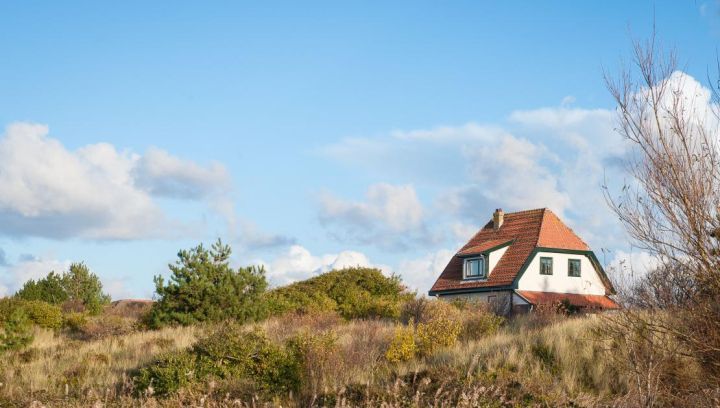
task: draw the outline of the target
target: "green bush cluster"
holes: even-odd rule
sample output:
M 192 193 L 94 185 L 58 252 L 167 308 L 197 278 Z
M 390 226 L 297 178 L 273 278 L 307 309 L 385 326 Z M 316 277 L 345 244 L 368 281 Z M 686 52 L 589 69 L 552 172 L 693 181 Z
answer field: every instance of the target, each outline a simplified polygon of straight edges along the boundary
M 33 334 L 32 327 L 36 326 L 49 329 L 59 329 L 63 323 L 63 318 L 62 313 L 59 307 L 42 301 L 27 301 L 15 298 L 2 298 L 0 301 L 0 352 L 11 350 L 18 350 L 23 348 L 31 343 L 33 339 Z
M 331 271 L 310 279 L 272 290 L 266 293 L 265 297 L 270 313 L 276 315 L 292 312 L 324 312 L 335 311 L 346 319 L 359 318 L 398 318 L 403 304 L 415 296 L 407 292 L 398 277 L 385 277 L 379 269 L 357 267 Z
M 48 329 L 57 329 L 61 327 L 63 323 L 63 318 L 61 309 L 57 305 L 53 305 L 42 301 L 27 301 L 15 298 L 2 298 L 0 301 L 0 323 L 3 323 L 15 311 L 20 310 L 27 320 L 29 324 Z
M 188 351 L 167 354 L 139 371 L 134 377 L 134 385 L 140 393 L 152 391 L 155 395 L 168 395 L 182 388 L 209 378 L 230 379 L 245 379 L 253 383 L 255 388 L 271 394 L 280 394 L 290 391 L 295 391 L 300 387 L 301 363 L 296 348 L 274 343 L 268 339 L 263 331 L 245 331 L 237 324 L 226 324 L 198 342 Z
M 2 320 L 0 326 L 0 353 L 12 350 L 19 350 L 29 345 L 33 341 L 32 326 L 25 311 L 19 307 L 9 312 L 9 314 L 1 314 Z
M 266 309 L 260 298 L 268 286 L 263 267 L 231 268 L 229 264 L 231 249 L 219 240 L 208 250 L 201 244 L 194 248 L 180 251 L 176 263 L 169 265 L 172 274 L 167 282 L 160 276 L 154 277 L 158 299 L 148 314 L 147 320 L 150 327 L 159 327 L 170 324 L 188 325 L 200 322 L 233 319 L 240 322 L 255 321 L 267 316 Z
M 110 302 L 110 297 L 102 292 L 102 284 L 97 275 L 93 274 L 84 263 L 73 263 L 67 272 L 61 275 L 51 271 L 45 278 L 37 280 L 30 280 L 24 283 L 23 287 L 15 294 L 16 298 L 28 301 L 40 301 L 55 305 L 70 305 L 74 308 L 80 308 L 94 314 L 100 313 L 105 305 Z

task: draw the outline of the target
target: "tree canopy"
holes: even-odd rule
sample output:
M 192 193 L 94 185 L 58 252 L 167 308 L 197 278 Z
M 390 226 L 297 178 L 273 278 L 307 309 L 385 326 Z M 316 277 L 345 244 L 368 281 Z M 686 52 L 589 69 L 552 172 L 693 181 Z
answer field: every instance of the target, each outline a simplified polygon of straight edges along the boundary
M 177 254 L 178 260 L 169 266 L 171 274 L 167 282 L 161 275 L 155 276 L 154 280 L 156 288 L 157 300 L 150 313 L 149 322 L 151 326 L 156 327 L 168 324 L 177 324 L 186 325 L 206 321 L 218 321 L 231 318 L 241 322 L 257 320 L 266 315 L 266 309 L 261 301 L 261 296 L 268 286 L 263 267 L 250 266 L 233 269 L 229 262 L 232 248 L 218 240 L 208 250 L 201 244 L 189 250 L 182 250 Z

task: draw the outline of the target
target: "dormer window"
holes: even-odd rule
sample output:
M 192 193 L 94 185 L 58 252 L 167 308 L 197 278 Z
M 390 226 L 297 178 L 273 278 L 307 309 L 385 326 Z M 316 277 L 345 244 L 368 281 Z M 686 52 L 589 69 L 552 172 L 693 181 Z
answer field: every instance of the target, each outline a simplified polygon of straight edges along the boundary
M 466 259 L 464 265 L 464 279 L 486 279 L 485 261 L 485 257 L 481 256 L 477 257 Z

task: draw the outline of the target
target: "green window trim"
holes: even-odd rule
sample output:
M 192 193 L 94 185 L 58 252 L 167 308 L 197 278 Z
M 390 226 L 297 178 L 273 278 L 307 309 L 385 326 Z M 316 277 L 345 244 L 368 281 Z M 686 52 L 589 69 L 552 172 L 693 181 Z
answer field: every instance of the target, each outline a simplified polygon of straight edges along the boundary
M 579 259 L 568 259 L 568 276 L 573 277 L 580 277 L 581 275 L 581 260 Z
M 540 274 L 543 275 L 553 275 L 553 258 L 551 257 L 540 257 Z
M 486 258 L 483 256 L 478 257 L 468 258 L 464 260 L 463 273 L 463 279 L 486 279 L 487 275 Z

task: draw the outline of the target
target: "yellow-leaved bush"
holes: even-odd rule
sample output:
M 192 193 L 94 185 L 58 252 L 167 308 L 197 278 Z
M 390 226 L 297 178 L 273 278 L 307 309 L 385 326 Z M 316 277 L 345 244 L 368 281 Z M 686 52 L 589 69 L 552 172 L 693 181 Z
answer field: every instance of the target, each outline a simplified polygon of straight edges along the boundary
M 462 312 L 457 307 L 442 301 L 432 301 L 425 307 L 418 323 L 412 322 L 407 326 L 397 329 L 386 353 L 386 360 L 393 362 L 407 361 L 417 356 L 429 356 L 441 349 L 454 346 L 464 329 Z
M 386 359 L 391 362 L 395 363 L 409 360 L 415 357 L 417 353 L 417 349 L 413 324 L 412 323 L 408 326 L 403 326 L 397 328 L 388 348 L 385 354 Z

